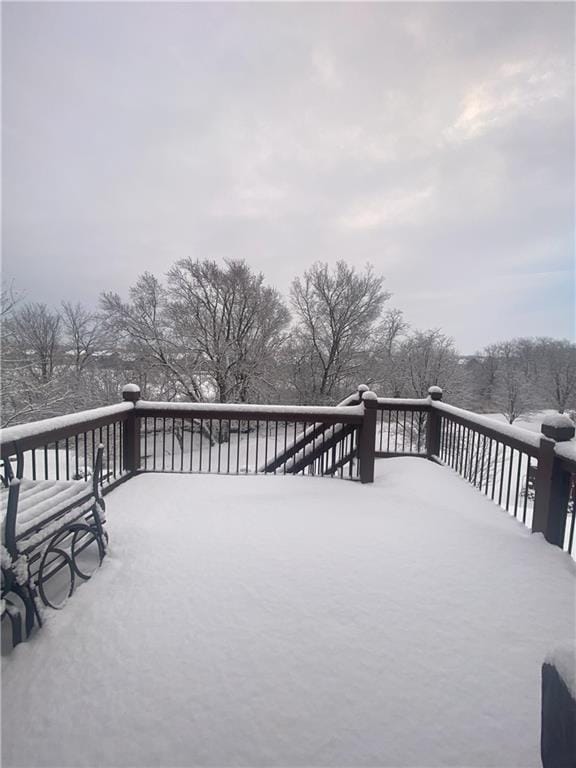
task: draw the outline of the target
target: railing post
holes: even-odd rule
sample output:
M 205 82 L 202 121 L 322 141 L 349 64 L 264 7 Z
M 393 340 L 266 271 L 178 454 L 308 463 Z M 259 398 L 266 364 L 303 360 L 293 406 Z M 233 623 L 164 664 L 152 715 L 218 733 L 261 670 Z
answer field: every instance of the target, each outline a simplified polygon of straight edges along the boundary
M 428 414 L 426 436 L 426 454 L 428 459 L 431 459 L 435 456 L 439 456 L 440 450 L 441 426 L 441 414 L 431 405 Z M 442 401 L 443 392 L 441 388 L 437 386 L 432 386 L 427 390 L 431 401 Z
M 566 520 L 570 491 L 571 475 L 562 469 L 560 461 L 555 455 L 554 448 L 556 443 L 571 440 L 575 433 L 575 426 L 569 418 L 560 414 L 555 414 L 544 419 L 541 429 L 542 433 L 535 483 L 535 495 L 532 532 L 542 532 L 549 543 L 562 547 L 564 542 Z
M 377 396 L 374 392 L 368 391 L 363 391 L 362 396 L 362 402 L 364 406 L 364 417 L 360 430 L 358 451 L 360 466 L 360 479 L 361 483 L 372 483 L 374 479 L 375 445 L 376 431 Z
M 128 417 L 123 423 L 123 453 L 124 469 L 133 474 L 140 468 L 140 417 L 137 417 L 134 413 L 130 413 Z M 140 399 L 141 391 L 137 384 L 126 384 L 122 391 L 122 396 L 124 401 L 135 403 Z
M 370 390 L 370 388 L 365 384 L 361 384 L 357 386 L 358 405 L 362 402 L 362 398 L 364 393 Z

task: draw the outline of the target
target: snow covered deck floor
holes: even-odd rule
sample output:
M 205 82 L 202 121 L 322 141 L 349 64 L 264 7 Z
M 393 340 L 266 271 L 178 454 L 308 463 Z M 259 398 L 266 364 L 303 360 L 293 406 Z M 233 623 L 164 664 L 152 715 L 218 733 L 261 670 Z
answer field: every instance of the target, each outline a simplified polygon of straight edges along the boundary
M 570 557 L 529 532 L 448 470 L 416 458 L 379 461 L 374 486 L 320 478 L 146 475 L 127 482 L 107 498 L 112 550 L 100 573 L 79 589 L 63 612 L 52 613 L 44 629 L 3 661 L 2 731 L 3 766 L 91 766 L 99 768 L 201 766 L 484 766 L 525 768 L 539 765 L 540 669 L 546 653 L 559 642 L 574 639 L 575 566 Z

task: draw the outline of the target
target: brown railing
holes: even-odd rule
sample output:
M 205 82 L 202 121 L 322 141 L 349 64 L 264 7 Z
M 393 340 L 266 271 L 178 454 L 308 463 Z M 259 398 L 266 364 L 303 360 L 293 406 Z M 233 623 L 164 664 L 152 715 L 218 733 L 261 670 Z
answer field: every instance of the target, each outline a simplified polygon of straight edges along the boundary
M 104 493 L 134 474 L 147 471 L 243 474 L 306 474 L 374 481 L 374 459 L 403 456 L 426 458 L 451 468 L 485 495 L 536 532 L 542 532 L 547 540 L 574 554 L 574 479 L 576 475 L 576 447 L 570 440 L 575 428 L 565 416 L 544 427 L 542 435 L 506 425 L 441 402 L 442 390 L 432 386 L 426 399 L 378 398 L 364 385 L 334 408 L 318 407 L 142 402 L 138 387 L 127 385 L 121 404 L 5 429 L 0 436 L 1 458 L 15 462 L 17 474 L 37 479 L 79 479 L 89 476 L 98 443 L 104 444 L 102 483 Z
M 102 490 L 106 493 L 129 475 L 124 460 L 125 425 L 135 409 L 130 402 L 120 404 L 6 428 L 0 434 L 0 459 L 10 461 L 18 477 L 26 476 L 34 480 L 65 480 L 86 479 L 91 475 L 98 445 L 104 446 L 101 480 Z
M 377 410 L 375 444 L 376 458 L 386 458 L 396 456 L 414 456 L 427 458 L 427 429 L 431 405 L 429 399 L 377 398 Z
M 306 474 L 356 477 L 359 473 L 357 448 L 363 423 L 363 406 L 343 408 L 321 408 L 214 404 L 160 403 L 139 401 L 135 408 L 137 434 L 134 441 L 139 447 L 139 455 L 134 456 L 132 464 L 134 470 L 206 473 L 243 474 Z
M 555 417 L 553 424 L 543 423 L 542 434 L 496 422 L 490 418 L 442 403 L 440 396 L 431 402 L 428 436 L 428 457 L 451 468 L 502 508 L 521 521 L 534 532 L 542 532 L 548 541 L 574 554 L 574 479 L 576 475 L 576 444 L 568 442 L 574 435 L 574 427 L 568 417 Z

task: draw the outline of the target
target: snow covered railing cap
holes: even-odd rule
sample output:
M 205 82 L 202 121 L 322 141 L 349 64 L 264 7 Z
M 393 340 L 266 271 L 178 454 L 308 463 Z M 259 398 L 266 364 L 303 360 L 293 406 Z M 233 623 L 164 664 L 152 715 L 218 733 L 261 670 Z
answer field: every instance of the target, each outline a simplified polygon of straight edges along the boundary
M 544 418 L 541 427 L 541 431 L 543 435 L 558 442 L 570 441 L 574 436 L 576 431 L 574 423 L 567 415 L 558 413 L 548 415 Z
M 132 383 L 128 383 L 123 387 L 122 392 L 122 396 L 125 401 L 136 402 L 141 399 L 141 392 L 140 387 L 136 384 Z
M 368 407 L 376 407 L 378 399 L 377 395 L 372 391 L 369 390 L 362 393 L 362 402 Z
M 434 386 L 429 387 L 428 391 L 429 397 L 430 395 L 431 400 L 437 401 L 442 400 L 443 390 L 438 386 L 434 385 Z
M 368 385 L 364 384 L 360 384 L 357 386 L 357 390 L 360 395 L 361 397 L 363 393 L 369 391 L 369 389 Z

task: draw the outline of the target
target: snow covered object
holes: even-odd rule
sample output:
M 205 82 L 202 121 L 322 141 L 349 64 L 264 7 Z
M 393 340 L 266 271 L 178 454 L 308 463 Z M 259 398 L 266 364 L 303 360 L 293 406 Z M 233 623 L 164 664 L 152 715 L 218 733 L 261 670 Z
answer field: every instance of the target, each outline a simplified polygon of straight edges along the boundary
M 8 459 L 5 460 L 5 472 L 8 485 L 0 491 L 0 517 L 2 524 L 2 542 L 0 552 L 0 562 L 2 570 L 2 617 L 7 616 L 12 628 L 12 647 L 29 636 L 35 623 L 43 625 L 40 604 L 60 609 L 72 593 L 77 579 L 87 580 L 106 554 L 107 536 L 104 530 L 105 508 L 98 484 L 101 473 L 103 446 L 99 446 L 91 482 L 79 481 L 36 481 L 14 477 Z

